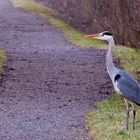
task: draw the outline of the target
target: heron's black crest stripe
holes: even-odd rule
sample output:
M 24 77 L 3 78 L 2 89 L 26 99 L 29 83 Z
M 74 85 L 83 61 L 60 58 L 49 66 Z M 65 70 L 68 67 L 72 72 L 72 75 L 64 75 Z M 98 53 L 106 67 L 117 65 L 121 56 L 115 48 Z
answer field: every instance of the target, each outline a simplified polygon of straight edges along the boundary
M 113 34 L 109 32 L 104 32 L 103 35 L 113 36 Z
M 119 74 L 117 74 L 114 79 L 114 81 L 116 81 L 121 78 L 121 75 Z

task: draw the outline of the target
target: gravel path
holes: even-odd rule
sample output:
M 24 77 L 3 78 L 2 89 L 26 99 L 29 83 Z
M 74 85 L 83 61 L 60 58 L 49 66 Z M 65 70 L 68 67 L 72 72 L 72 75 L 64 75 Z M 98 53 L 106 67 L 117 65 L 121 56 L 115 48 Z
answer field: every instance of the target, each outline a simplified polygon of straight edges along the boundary
M 86 125 L 86 114 L 92 109 L 94 109 L 95 102 L 103 99 L 113 93 L 112 86 L 108 77 L 105 66 L 105 52 L 94 48 L 82 48 L 71 45 L 66 41 L 61 33 L 43 19 L 31 13 L 21 9 L 13 7 L 9 0 L 0 0 L 0 42 L 4 45 L 8 55 L 8 60 L 3 78 L 3 81 L 0 87 L 0 140 L 91 140 Z

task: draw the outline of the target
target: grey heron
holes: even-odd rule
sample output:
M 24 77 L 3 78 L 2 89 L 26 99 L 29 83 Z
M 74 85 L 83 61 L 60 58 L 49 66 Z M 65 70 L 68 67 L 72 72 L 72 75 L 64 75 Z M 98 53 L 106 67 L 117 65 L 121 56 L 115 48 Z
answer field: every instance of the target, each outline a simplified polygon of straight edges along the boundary
M 107 41 L 109 45 L 109 47 L 106 56 L 106 65 L 108 73 L 114 86 L 115 91 L 120 93 L 124 98 L 126 104 L 127 110 L 126 124 L 126 128 L 128 129 L 129 117 L 129 113 L 132 109 L 133 115 L 133 131 L 135 128 L 135 121 L 136 111 L 133 104 L 134 103 L 140 106 L 140 84 L 134 78 L 124 71 L 115 67 L 113 62 L 112 55 L 113 52 L 116 46 L 115 43 L 112 33 L 108 32 L 109 31 L 105 31 L 98 34 L 96 34 L 86 35 L 87 38 L 95 38 L 101 40 Z M 131 108 L 129 107 L 129 103 L 131 104 Z

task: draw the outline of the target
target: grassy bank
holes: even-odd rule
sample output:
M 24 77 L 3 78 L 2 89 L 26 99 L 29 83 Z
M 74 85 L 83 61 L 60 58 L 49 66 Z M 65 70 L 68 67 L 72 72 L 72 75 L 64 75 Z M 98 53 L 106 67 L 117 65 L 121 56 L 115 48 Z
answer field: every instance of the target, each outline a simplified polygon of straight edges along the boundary
M 134 132 L 132 129 L 132 113 L 130 116 L 130 129 L 128 130 L 127 131 L 125 127 L 126 111 L 123 99 L 120 95 L 116 95 L 112 97 L 111 97 L 104 101 L 99 103 L 97 103 L 97 110 L 94 112 L 92 112 L 88 113 L 87 122 L 90 129 L 91 134 L 98 140 L 139 140 L 140 138 L 140 132 L 139 134 L 140 128 L 140 115 L 138 111 L 137 110 L 137 116 L 136 129 Z M 138 106 L 137 109 L 138 110 Z
M 93 112 L 89 112 L 87 116 L 87 124 L 90 129 L 91 135 L 92 135 L 98 140 L 136 140 L 140 139 L 140 116 L 139 111 L 137 106 L 138 111 L 137 116 L 137 121 L 136 130 L 134 131 L 128 130 L 128 132 L 125 128 L 125 121 L 126 113 L 124 104 L 123 99 L 118 95 L 114 95 L 116 96 L 111 97 L 103 102 L 97 103 L 97 110 Z M 54 17 L 55 14 L 54 11 L 49 8 L 37 3 L 32 0 L 11 0 L 16 7 L 20 7 L 31 11 L 43 17 L 53 25 L 60 31 L 64 34 L 65 37 L 69 42 L 78 46 L 87 47 L 95 46 L 100 48 L 104 48 L 105 44 L 101 43 L 100 41 L 88 39 L 84 38 L 84 34 L 76 30 L 64 22 Z M 124 70 L 132 74 L 139 80 L 140 80 L 139 74 L 140 72 L 140 50 L 135 50 L 131 48 L 129 48 L 118 46 L 115 56 L 119 58 L 122 66 Z
M 2 73 L 4 69 L 4 65 L 6 62 L 6 54 L 4 50 L 5 49 L 0 48 L 0 75 Z M 0 77 L 1 79 L 1 75 Z
M 136 49 L 128 48 L 120 46 L 120 48 L 119 46 L 115 54 L 116 57 L 120 58 L 120 60 L 124 70 L 131 74 L 139 81 L 140 81 L 140 49 Z

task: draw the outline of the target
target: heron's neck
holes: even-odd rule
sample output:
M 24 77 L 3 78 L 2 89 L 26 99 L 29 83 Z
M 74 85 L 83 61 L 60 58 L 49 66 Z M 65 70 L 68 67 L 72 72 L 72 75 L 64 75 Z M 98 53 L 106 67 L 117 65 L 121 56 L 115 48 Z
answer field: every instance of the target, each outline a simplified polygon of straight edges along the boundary
M 112 55 L 114 51 L 115 47 L 115 43 L 113 37 L 112 39 L 109 43 L 109 46 L 106 58 L 106 62 L 107 70 L 112 80 L 114 79 L 112 79 L 114 74 L 115 74 L 116 68 L 114 65 L 112 57 Z

